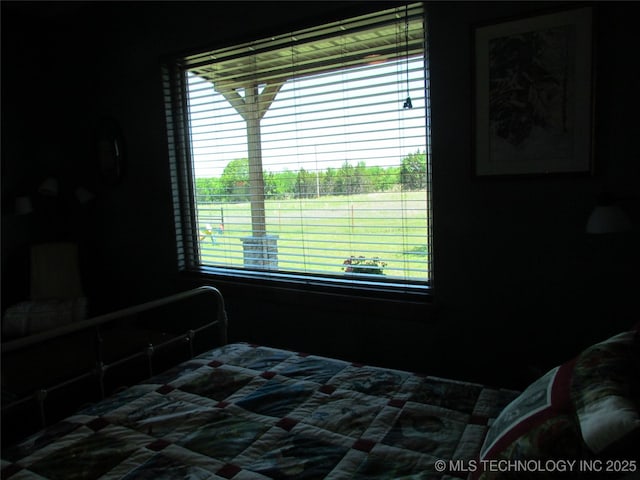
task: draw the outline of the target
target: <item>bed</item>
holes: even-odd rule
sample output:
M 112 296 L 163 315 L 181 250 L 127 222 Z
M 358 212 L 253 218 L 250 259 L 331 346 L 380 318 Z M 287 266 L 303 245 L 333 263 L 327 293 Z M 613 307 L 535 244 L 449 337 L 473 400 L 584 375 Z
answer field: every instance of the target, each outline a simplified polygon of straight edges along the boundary
M 328 479 L 499 478 L 505 474 L 492 468 L 487 459 L 516 458 L 530 441 L 517 445 L 528 433 L 513 434 L 515 426 L 524 424 L 517 417 L 526 418 L 529 431 L 555 416 L 540 415 L 540 408 L 534 404 L 532 416 L 524 406 L 532 405 L 525 393 L 248 343 L 225 343 L 226 317 L 222 297 L 216 289 L 204 292 L 215 296 L 218 302 L 215 317 L 207 326 L 216 326 L 220 344 L 132 385 L 119 388 L 60 420 L 48 423 L 44 428 L 2 448 L 2 478 L 74 479 L 74 478 L 132 479 Z M 568 439 L 566 432 L 576 433 L 578 416 L 563 412 L 562 420 L 575 420 L 577 423 L 554 425 Z M 631 426 L 616 440 L 635 442 L 639 417 L 630 418 Z M 575 359 L 559 373 L 554 371 L 551 383 L 556 388 L 560 378 L 578 370 Z M 533 388 L 536 399 L 549 383 L 548 375 Z M 623 340 L 636 349 L 637 331 L 626 334 Z M 628 451 L 617 449 L 625 460 Z M 148 359 L 150 346 L 141 354 Z

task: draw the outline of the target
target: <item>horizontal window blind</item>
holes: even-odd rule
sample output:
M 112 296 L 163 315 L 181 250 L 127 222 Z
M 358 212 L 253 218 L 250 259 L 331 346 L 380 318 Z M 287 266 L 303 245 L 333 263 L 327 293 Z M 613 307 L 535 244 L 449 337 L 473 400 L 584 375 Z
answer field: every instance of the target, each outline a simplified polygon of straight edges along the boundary
M 198 268 L 209 267 L 276 276 L 296 275 L 339 281 L 427 286 L 431 278 L 429 98 L 423 5 L 413 4 L 305 30 L 181 58 L 174 66 L 168 97 L 170 142 L 177 162 L 185 162 L 186 168 L 174 168 L 179 242 L 185 265 Z

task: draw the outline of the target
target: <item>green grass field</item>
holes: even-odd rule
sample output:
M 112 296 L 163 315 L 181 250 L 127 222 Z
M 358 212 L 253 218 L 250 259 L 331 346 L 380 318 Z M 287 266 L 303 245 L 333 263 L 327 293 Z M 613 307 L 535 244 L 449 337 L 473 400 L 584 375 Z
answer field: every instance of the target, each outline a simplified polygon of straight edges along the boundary
M 278 267 L 280 271 L 333 274 L 341 275 L 344 260 L 351 256 L 378 257 L 387 264 L 384 270 L 385 276 L 423 280 L 428 280 L 428 231 L 425 205 L 426 196 L 424 191 L 396 192 L 286 200 L 267 200 L 265 204 L 267 229 L 268 235 L 278 235 Z M 249 203 L 199 204 L 198 213 L 198 224 L 201 232 L 208 223 L 214 227 L 214 243 L 209 236 L 201 239 L 201 263 L 205 265 L 240 266 L 244 265 L 242 237 L 251 236 L 251 216 Z M 224 234 L 215 234 L 221 206 L 224 212 Z

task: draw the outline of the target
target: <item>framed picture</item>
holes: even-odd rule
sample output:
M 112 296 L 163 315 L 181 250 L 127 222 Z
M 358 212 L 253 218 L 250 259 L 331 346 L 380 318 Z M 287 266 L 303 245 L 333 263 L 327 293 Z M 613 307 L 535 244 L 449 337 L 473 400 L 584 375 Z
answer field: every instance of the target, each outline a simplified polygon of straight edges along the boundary
M 475 79 L 474 131 L 476 176 L 505 175 L 539 175 L 558 173 L 589 173 L 592 168 L 593 77 L 592 70 L 592 7 L 586 7 L 476 27 L 474 31 Z

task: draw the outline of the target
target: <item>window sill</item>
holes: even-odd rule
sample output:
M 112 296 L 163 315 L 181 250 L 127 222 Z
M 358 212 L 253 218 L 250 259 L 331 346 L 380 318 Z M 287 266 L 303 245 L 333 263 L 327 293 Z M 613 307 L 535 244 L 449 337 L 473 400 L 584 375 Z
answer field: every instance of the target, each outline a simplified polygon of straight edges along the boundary
M 200 284 L 208 283 L 221 288 L 225 285 L 232 287 L 257 288 L 267 296 L 273 294 L 323 296 L 330 297 L 334 300 L 358 300 L 376 302 L 388 304 L 413 304 L 418 307 L 434 308 L 434 302 L 431 287 L 427 285 L 408 285 L 399 283 L 361 282 L 355 283 L 349 280 L 342 280 L 338 278 L 325 278 L 311 275 L 279 274 L 244 271 L 240 270 L 232 273 L 225 269 L 210 267 L 202 267 L 183 272 L 183 278 L 188 281 L 196 281 Z

